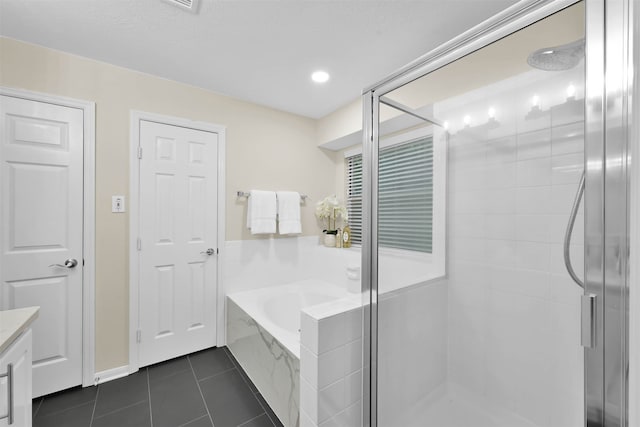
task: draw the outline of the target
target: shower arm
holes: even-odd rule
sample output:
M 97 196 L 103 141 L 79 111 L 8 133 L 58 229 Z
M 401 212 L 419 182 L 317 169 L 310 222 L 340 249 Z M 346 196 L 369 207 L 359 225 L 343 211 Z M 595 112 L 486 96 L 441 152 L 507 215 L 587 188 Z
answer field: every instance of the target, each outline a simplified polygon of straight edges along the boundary
M 577 214 L 584 191 L 585 183 L 585 172 L 583 171 L 573 205 L 564 238 L 564 260 L 566 268 L 570 276 L 574 281 L 577 284 L 582 288 L 584 288 L 584 283 L 576 274 L 571 263 L 570 254 L 570 243 Z

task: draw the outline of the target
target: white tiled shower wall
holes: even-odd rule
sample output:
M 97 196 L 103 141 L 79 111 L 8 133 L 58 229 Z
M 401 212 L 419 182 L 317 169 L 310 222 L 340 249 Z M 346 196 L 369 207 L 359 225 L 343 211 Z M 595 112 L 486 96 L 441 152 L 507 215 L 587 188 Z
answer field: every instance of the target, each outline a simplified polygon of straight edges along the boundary
M 225 246 L 223 271 L 226 294 L 279 285 L 312 278 L 316 278 L 351 289 L 360 288 L 359 274 L 355 281 L 347 278 L 347 267 L 353 267 L 359 272 L 361 261 L 361 251 L 356 247 L 346 249 L 325 247 L 319 243 L 319 237 L 314 236 L 235 241 L 227 241 Z M 397 250 L 380 253 L 380 282 L 381 292 L 388 292 L 428 280 L 433 277 L 443 275 L 432 266 L 430 261 L 423 257 L 407 256 Z
M 416 419 L 414 415 L 420 413 L 424 406 L 435 394 L 444 389 L 447 378 L 447 339 L 448 335 L 447 314 L 447 303 L 448 295 L 446 279 L 438 279 L 380 296 L 378 308 L 378 420 L 380 426 L 408 426 L 425 420 Z
M 359 300 L 345 301 L 329 303 L 303 310 L 301 319 L 302 327 L 300 359 L 300 427 L 357 427 L 361 425 L 363 364 L 362 363 L 362 311 Z
M 583 360 L 579 337 L 579 287 L 570 280 L 563 263 L 563 236 L 584 163 L 583 114 L 581 103 L 567 98 L 566 88 L 572 83 L 577 90 L 576 97 L 581 100 L 582 71 L 578 68 L 567 72 L 551 74 L 535 71 L 464 96 L 435 110 L 452 121 L 465 116 L 475 117 L 467 129 L 460 125 L 451 129 L 449 156 L 449 314 L 448 375 L 449 381 L 481 395 L 540 426 L 580 425 L 582 421 Z M 581 208 L 574 230 L 571 253 L 577 275 L 583 276 L 583 217 Z M 496 109 L 496 123 L 485 126 L 489 107 Z M 540 109 L 531 113 L 533 95 L 539 95 Z
M 311 278 L 316 278 L 347 287 L 349 283 L 346 273 L 346 267 L 352 265 L 360 267 L 360 252 L 353 249 L 327 248 L 321 245 L 319 236 L 304 236 L 306 237 L 270 238 L 251 240 L 227 241 L 225 245 L 223 272 L 225 290 L 227 294 L 289 283 Z

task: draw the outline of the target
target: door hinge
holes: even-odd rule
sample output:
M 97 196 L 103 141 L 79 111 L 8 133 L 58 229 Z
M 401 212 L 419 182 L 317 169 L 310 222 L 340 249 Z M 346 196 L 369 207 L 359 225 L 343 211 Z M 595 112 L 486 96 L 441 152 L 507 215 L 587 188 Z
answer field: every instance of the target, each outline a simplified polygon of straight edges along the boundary
M 142 244 L 141 242 L 141 238 L 137 238 L 137 250 L 140 251 L 141 251 Z
M 143 147 L 139 146 L 138 147 L 137 153 L 138 159 L 142 159 L 142 148 Z
M 136 333 L 136 341 L 137 343 L 141 343 L 141 330 L 137 330 Z
M 220 249 L 216 248 L 216 254 L 219 254 L 219 250 Z

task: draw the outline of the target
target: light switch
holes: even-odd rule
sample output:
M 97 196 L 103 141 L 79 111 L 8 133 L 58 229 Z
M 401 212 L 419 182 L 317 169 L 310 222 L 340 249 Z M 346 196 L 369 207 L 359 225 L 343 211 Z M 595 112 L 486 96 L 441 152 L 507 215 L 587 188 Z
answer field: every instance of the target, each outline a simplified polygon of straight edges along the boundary
M 112 196 L 112 212 L 115 213 L 121 213 L 125 212 L 125 197 L 120 195 L 115 195 L 117 196 Z

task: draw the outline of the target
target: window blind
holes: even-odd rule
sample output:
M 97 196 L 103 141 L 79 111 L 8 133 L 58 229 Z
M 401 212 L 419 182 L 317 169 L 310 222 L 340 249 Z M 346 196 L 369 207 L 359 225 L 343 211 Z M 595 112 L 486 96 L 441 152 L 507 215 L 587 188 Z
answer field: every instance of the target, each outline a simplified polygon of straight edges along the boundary
M 433 146 L 431 136 L 420 139 L 383 149 L 379 156 L 379 175 L 378 238 L 380 246 L 432 253 L 433 202 Z M 362 154 L 347 158 L 347 206 L 349 217 L 349 224 L 352 229 L 352 241 L 357 244 L 361 244 L 362 234 Z

